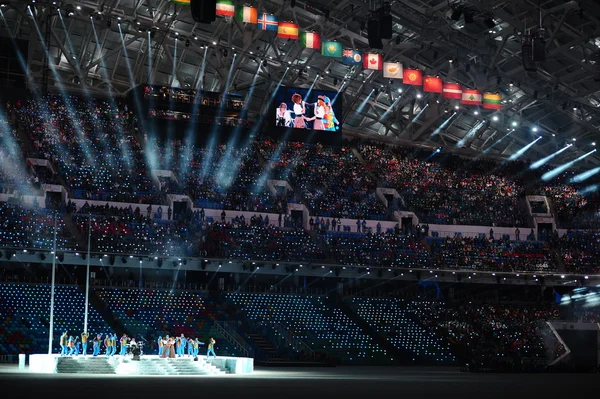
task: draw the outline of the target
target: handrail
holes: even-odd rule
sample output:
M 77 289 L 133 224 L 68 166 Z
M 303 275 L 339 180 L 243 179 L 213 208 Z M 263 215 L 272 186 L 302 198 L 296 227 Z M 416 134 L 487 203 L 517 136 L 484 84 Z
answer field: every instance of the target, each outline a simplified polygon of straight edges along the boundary
M 242 345 L 250 357 L 254 357 L 255 353 L 251 345 L 248 344 L 243 336 L 237 332 L 237 328 L 229 322 L 225 321 L 216 322 L 222 324 L 224 329 L 226 329 L 229 334 L 234 338 L 239 345 Z
M 280 333 L 289 346 L 293 348 L 297 352 L 303 351 L 308 354 L 309 357 L 313 359 L 315 358 L 315 351 L 307 344 L 301 339 L 294 335 L 292 331 L 288 327 L 281 324 L 276 324 L 274 327 L 275 330 Z
M 245 355 L 245 357 L 254 357 L 253 349 L 247 346 L 241 343 L 231 334 L 227 330 L 228 323 L 215 321 L 214 324 L 217 328 L 221 334 L 223 334 L 226 339 Z M 239 334 L 235 333 L 240 338 Z

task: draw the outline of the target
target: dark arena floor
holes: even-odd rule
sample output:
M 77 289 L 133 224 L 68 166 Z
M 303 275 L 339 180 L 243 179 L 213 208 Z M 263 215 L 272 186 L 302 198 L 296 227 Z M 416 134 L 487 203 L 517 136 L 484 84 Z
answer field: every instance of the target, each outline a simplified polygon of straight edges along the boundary
M 561 395 L 588 394 L 600 389 L 600 374 L 479 374 L 465 373 L 453 368 L 365 367 L 309 368 L 257 368 L 252 375 L 203 376 L 198 377 L 182 376 L 142 376 L 138 377 L 110 376 L 90 376 L 58 374 L 45 375 L 21 372 L 15 366 L 3 366 L 0 370 L 0 385 L 4 398 L 39 398 L 43 397 L 78 398 L 139 398 L 158 397 L 165 398 L 310 398 L 320 397 L 335 398 L 369 398 L 373 395 L 402 398 L 443 397 L 476 397 L 481 398 L 500 397 L 505 398 L 518 397 L 540 398 L 548 394 L 557 399 Z

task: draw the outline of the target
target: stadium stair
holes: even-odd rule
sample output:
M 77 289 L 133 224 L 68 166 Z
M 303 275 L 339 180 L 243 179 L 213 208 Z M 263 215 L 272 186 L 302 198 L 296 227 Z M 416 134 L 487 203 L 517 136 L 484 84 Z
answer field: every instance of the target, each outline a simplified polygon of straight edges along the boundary
M 265 337 L 257 333 L 251 333 L 257 329 L 253 323 L 245 318 L 242 312 L 239 312 L 236 307 L 224 299 L 226 298 L 218 291 L 209 291 L 209 297 L 212 301 L 213 304 L 223 310 L 230 318 L 234 323 L 241 320 L 241 326 L 236 332 L 244 338 L 247 338 L 246 341 L 254 350 L 256 359 L 267 359 L 276 352 L 273 347 Z M 263 346 L 259 345 L 259 342 L 269 344 L 265 346 L 267 353 L 263 348 Z
M 341 297 L 331 295 L 327 300 L 332 307 L 336 307 L 361 328 L 364 333 L 372 337 L 373 341 L 388 353 L 392 355 L 394 359 L 403 359 L 407 358 L 406 354 L 399 350 L 391 344 L 383 337 L 351 308 Z
M 550 248 L 551 259 L 553 259 L 556 266 L 558 272 L 565 273 L 567 272 L 566 267 L 564 263 L 561 254 L 554 248 Z
M 102 316 L 105 321 L 110 327 L 119 337 L 125 334 L 131 336 L 130 332 L 126 330 L 124 326 L 119 322 L 110 309 L 105 303 L 98 295 L 96 291 L 90 288 L 89 301 L 90 305 L 94 307 L 98 313 Z M 85 296 L 85 284 L 82 284 L 78 286 Z
M 57 366 L 57 372 L 64 374 L 108 374 L 131 375 L 223 375 L 228 373 L 217 367 L 203 357 L 199 357 L 195 362 L 192 357 L 163 359 L 155 357 L 143 357 L 138 361 L 128 358 L 123 359 L 119 357 L 114 357 L 108 358 L 104 356 L 98 357 L 87 357 L 80 356 L 76 357 L 63 357 L 59 358 Z
M 105 357 L 87 357 L 80 356 L 76 357 L 63 357 L 59 358 L 57 366 L 57 373 L 82 374 L 116 374 L 115 368 L 116 364 L 112 359 Z
M 75 239 L 77 244 L 80 249 L 87 249 L 87 238 L 84 238 L 76 226 L 76 225 L 72 218 L 71 214 L 67 213 L 62 214 L 65 226 L 68 231 Z

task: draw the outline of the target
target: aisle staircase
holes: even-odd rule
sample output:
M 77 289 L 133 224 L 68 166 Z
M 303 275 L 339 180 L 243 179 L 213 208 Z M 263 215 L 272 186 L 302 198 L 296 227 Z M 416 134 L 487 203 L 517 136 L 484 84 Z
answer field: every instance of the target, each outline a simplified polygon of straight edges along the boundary
M 57 368 L 57 373 L 78 374 L 107 374 L 130 375 L 224 375 L 228 372 L 219 368 L 203 357 L 199 357 L 195 362 L 192 357 L 176 358 L 169 358 L 165 359 L 156 357 L 142 357 L 138 362 L 129 357 L 124 359 L 119 357 L 81 357 L 67 357 L 59 358 Z

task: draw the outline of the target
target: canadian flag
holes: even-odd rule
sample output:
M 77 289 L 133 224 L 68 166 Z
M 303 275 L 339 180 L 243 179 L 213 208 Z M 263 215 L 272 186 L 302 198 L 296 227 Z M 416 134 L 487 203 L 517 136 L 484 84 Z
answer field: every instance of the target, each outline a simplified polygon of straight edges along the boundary
M 381 54 L 373 53 L 368 53 L 364 56 L 363 61 L 363 69 L 378 70 L 383 70 L 383 57 Z

